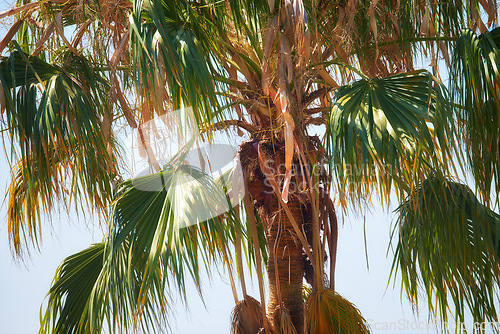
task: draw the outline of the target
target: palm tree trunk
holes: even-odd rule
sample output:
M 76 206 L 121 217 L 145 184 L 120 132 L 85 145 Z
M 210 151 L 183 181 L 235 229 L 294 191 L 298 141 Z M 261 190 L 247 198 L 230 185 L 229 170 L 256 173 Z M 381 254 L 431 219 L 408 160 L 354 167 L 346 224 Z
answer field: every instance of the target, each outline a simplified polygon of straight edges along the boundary
M 272 323 L 276 326 L 277 314 L 274 312 L 282 305 L 288 310 L 293 324 L 298 334 L 304 334 L 304 305 L 302 297 L 302 292 L 304 272 L 304 265 L 302 245 L 296 236 L 291 223 L 284 211 L 280 211 L 276 201 L 272 211 L 268 213 L 263 209 L 260 210 L 261 218 L 267 228 L 267 241 L 269 258 L 268 259 L 267 270 L 269 282 L 269 293 L 268 314 Z M 300 201 L 289 202 L 288 205 L 294 219 L 301 229 L 303 219 Z
M 266 155 L 267 162 L 272 170 L 272 174 L 279 178 L 283 176 L 278 167 L 284 162 L 285 150 L 283 141 L 275 140 L 254 140 L 241 144 L 239 154 L 241 165 L 245 175 L 246 188 L 254 200 L 254 205 L 264 226 L 266 234 L 268 253 L 267 271 L 269 283 L 268 317 L 274 327 L 279 326 L 280 309 L 284 306 L 290 314 L 291 320 L 298 334 L 304 334 L 304 303 L 302 297 L 302 291 L 305 268 L 302 244 L 297 237 L 289 217 L 280 205 L 273 190 L 260 166 L 257 146 L 261 146 Z M 299 198 L 298 194 L 291 190 L 290 200 L 287 205 L 295 222 L 300 230 L 308 228 L 309 212 Z M 297 179 L 293 177 L 290 189 L 295 189 Z

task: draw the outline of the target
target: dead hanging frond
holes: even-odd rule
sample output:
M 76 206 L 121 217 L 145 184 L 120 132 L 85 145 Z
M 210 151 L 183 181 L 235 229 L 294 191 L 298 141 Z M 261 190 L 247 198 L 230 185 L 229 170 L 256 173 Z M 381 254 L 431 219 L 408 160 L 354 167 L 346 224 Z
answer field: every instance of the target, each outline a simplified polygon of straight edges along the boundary
M 129 16 L 132 10 L 132 2 L 125 0 L 101 0 L 99 2 L 100 12 L 102 23 L 106 30 L 111 31 L 115 42 L 118 42 L 119 38 L 122 34 L 128 30 L 128 24 Z
M 289 312 L 287 308 L 283 306 L 280 306 L 275 309 L 273 316 L 275 323 L 275 330 L 276 334 L 298 334 L 294 326 Z
M 306 306 L 306 333 L 315 334 L 356 334 L 371 333 L 365 319 L 361 315 L 359 309 L 349 301 L 345 299 L 334 291 L 329 289 L 312 291 L 307 299 Z
M 260 332 L 260 329 L 264 328 L 264 321 L 268 322 L 267 318 L 264 319 L 261 310 L 261 306 L 259 302 L 255 299 L 250 296 L 246 296 L 245 299 L 238 302 L 233 310 L 231 318 L 231 334 L 256 334 Z M 271 325 L 267 324 L 267 329 Z
M 258 282 L 259 282 L 259 289 L 262 305 L 259 304 L 260 309 L 260 313 L 262 318 L 266 316 L 265 304 L 264 285 L 262 273 L 262 262 L 261 251 L 259 246 L 258 241 L 257 221 L 254 212 L 254 208 L 251 202 L 250 197 L 247 192 L 244 197 L 244 207 L 249 221 L 253 244 L 254 248 Z M 267 326 L 267 321 L 264 325 L 265 330 L 271 326 Z M 251 297 L 246 296 L 247 299 Z
M 266 30 L 265 37 L 264 51 L 263 55 L 262 64 L 262 76 L 261 83 L 264 94 L 270 95 L 269 88 L 272 83 L 271 70 L 269 63 L 269 59 L 275 42 L 277 32 L 278 24 L 278 16 L 275 16 L 273 19 L 269 20 L 268 26 Z

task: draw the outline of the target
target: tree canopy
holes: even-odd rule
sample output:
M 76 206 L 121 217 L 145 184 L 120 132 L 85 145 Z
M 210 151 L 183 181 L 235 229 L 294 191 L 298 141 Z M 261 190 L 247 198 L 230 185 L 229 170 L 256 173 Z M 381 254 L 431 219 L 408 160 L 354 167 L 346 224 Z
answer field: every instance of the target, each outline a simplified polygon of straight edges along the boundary
M 423 299 L 434 316 L 446 322 L 451 314 L 456 322 L 463 322 L 469 313 L 475 322 L 497 322 L 498 289 L 500 282 L 500 217 L 498 213 L 500 165 L 500 30 L 498 26 L 498 4 L 493 0 L 448 1 L 406 0 L 284 0 L 166 1 L 153 0 L 27 1 L 0 15 L 15 18 L 0 44 L 0 101 L 5 138 L 11 141 L 12 182 L 8 190 L 8 228 L 13 254 L 20 257 L 39 245 L 43 212 L 50 212 L 56 203 L 101 215 L 108 232 L 103 241 L 65 259 L 58 268 L 41 321 L 41 333 L 78 333 L 154 331 L 167 320 L 169 302 L 175 292 L 185 297 L 186 279 L 192 279 L 201 293 L 200 268 L 227 267 L 236 301 L 232 333 L 367 333 L 369 329 L 359 309 L 334 291 L 338 233 L 337 209 L 347 214 L 368 208 L 374 199 L 399 203 L 393 235 L 395 250 L 392 277 L 401 276 L 404 291 L 416 308 Z M 216 178 L 209 172 L 217 154 L 200 151 L 202 146 L 209 147 L 218 132 L 226 133 L 235 129 L 240 136 L 237 167 Z M 140 156 L 147 161 L 152 172 L 129 179 L 123 157 L 129 153 L 118 135 L 123 128 L 133 129 Z M 165 161 L 155 155 L 154 145 L 160 141 L 158 119 L 174 137 L 179 150 Z M 247 265 L 259 284 L 260 298 L 247 296 L 243 266 Z M 238 301 L 235 282 L 240 279 L 244 300 Z M 200 153 L 199 166 L 189 165 L 191 155 Z M 319 126 L 323 135 L 317 136 L 313 126 Z M 464 176 L 472 176 L 467 186 Z

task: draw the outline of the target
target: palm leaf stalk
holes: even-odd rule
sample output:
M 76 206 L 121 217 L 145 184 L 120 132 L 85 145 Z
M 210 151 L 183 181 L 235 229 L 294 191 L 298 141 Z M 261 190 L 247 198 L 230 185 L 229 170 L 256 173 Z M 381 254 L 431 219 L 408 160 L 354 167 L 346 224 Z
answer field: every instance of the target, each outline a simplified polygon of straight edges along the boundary
M 16 256 L 40 244 L 42 216 L 60 202 L 84 212 L 88 207 L 102 215 L 109 229 L 104 241 L 66 259 L 58 270 L 49 294 L 40 332 L 73 333 L 156 331 L 168 326 L 169 306 L 174 291 L 186 299 L 186 279 L 192 279 L 202 297 L 200 271 L 224 265 L 229 270 L 236 303 L 231 333 L 367 333 L 369 329 L 359 310 L 335 291 L 338 226 L 335 204 L 346 213 L 364 208 L 374 198 L 400 201 L 394 271 L 402 275 L 404 289 L 413 301 L 422 288 L 433 315 L 447 321 L 447 309 L 454 304 L 458 322 L 470 311 L 476 321 L 497 320 L 494 292 L 498 285 L 497 214 L 487 208 L 491 196 L 498 196 L 498 29 L 489 30 L 498 22 L 494 0 L 448 1 L 308 1 L 296 0 L 160 1 L 156 0 L 67 2 L 51 1 L 23 2 L 0 17 L 14 17 L 14 23 L 0 43 L 0 51 L 8 47 L 8 53 L 0 62 L 0 103 L 15 166 L 9 193 L 9 236 Z M 200 158 L 200 169 L 188 164 L 190 152 L 202 153 L 197 145 L 213 142 L 217 131 L 228 133 L 232 127 L 243 137 L 238 152 L 244 191 L 241 196 L 231 182 L 216 182 L 206 170 L 214 163 Z M 135 128 L 140 154 L 155 172 L 123 181 L 122 153 L 116 135 L 121 127 Z M 181 150 L 167 163 L 153 154 L 158 135 L 152 122 L 161 118 L 182 145 Z M 259 283 L 260 303 L 247 294 L 241 267 L 245 261 Z M 448 181 L 459 168 L 473 173 L 480 201 L 468 187 Z M 449 87 L 440 82 L 440 57 L 451 67 Z M 242 284 L 244 300 L 239 300 L 231 270 L 235 263 Z M 417 66 L 422 54 L 430 60 L 430 72 Z M 467 163 L 455 165 L 453 156 L 467 157 Z M 463 145 L 454 144 L 459 136 L 466 136 Z M 454 251 L 458 241 L 463 247 L 458 254 Z M 324 134 L 314 134 L 319 125 Z

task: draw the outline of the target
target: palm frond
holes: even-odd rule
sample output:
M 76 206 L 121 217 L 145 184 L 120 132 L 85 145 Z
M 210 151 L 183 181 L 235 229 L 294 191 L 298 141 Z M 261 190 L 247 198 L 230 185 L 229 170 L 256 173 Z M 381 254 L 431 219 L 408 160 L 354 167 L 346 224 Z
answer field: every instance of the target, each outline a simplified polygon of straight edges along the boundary
M 428 172 L 432 166 L 440 166 L 448 155 L 446 129 L 449 110 L 443 87 L 432 75 L 422 70 L 379 79 L 364 79 L 335 90 L 335 98 L 327 126 L 326 142 L 331 166 L 338 180 L 338 190 L 342 199 L 349 198 L 355 203 L 359 203 L 363 198 L 369 197 L 372 189 L 376 189 L 381 197 L 388 200 L 392 187 L 400 192 L 408 190 L 408 185 L 415 179 Z
M 168 322 L 165 321 L 169 310 L 170 296 L 168 290 L 160 297 L 153 295 L 149 295 L 145 303 L 147 321 L 138 322 L 139 314 L 138 300 L 141 283 L 144 279 L 144 271 L 139 271 L 134 268 L 129 272 L 129 244 L 125 242 L 115 249 L 111 249 L 108 238 L 104 242 L 93 245 L 87 249 L 66 258 L 58 269 L 52 286 L 48 294 L 47 305 L 41 321 L 40 333 L 55 333 L 59 334 L 80 333 L 100 333 L 107 328 L 109 333 L 122 333 L 139 328 L 144 332 L 154 332 L 168 329 Z
M 332 333 L 345 334 L 360 334 L 371 333 L 365 319 L 361 316 L 360 312 L 354 305 L 332 290 L 327 289 L 322 291 L 314 290 L 307 296 L 306 309 L 306 323 L 307 333 L 322 334 Z
M 237 218 L 230 219 L 234 213 L 226 200 L 225 193 L 204 173 L 186 165 L 175 167 L 167 167 L 163 172 L 126 181 L 118 189 L 118 195 L 113 205 L 108 237 L 101 252 L 99 273 L 88 282 L 89 288 L 78 293 L 76 278 L 74 285 L 66 286 L 67 277 L 80 277 L 64 268 L 76 260 L 85 259 L 86 251 L 69 258 L 63 264 L 56 278 L 54 286 L 49 294 L 49 304 L 42 324 L 46 332 L 67 333 L 74 329 L 84 332 L 100 332 L 107 324 L 110 332 L 133 330 L 140 328 L 146 331 L 156 331 L 158 325 L 167 324 L 167 312 L 171 294 L 176 289 L 185 297 L 185 279 L 191 277 L 200 290 L 200 267 L 221 262 L 223 248 L 234 241 L 235 229 L 240 228 L 229 222 L 238 223 Z M 74 314 L 70 312 L 73 308 L 64 297 L 66 292 L 70 294 L 77 294 L 79 298 Z M 78 272 L 84 273 L 90 268 L 78 266 Z
M 119 186 L 110 216 L 109 231 L 105 242 L 104 257 L 98 277 L 89 282 L 93 287 L 83 292 L 78 302 L 79 308 L 85 303 L 85 312 L 77 315 L 65 316 L 72 308 L 64 298 L 64 294 L 79 294 L 71 291 L 77 287 L 76 283 L 63 289 L 57 287 L 67 278 L 75 275 L 58 273 L 53 288 L 49 294 L 49 303 L 42 323 L 44 332 L 66 333 L 65 328 L 77 329 L 81 332 L 100 332 L 107 324 L 109 332 L 125 332 L 138 329 L 153 333 L 164 325 L 168 326 L 169 306 L 172 294 L 176 291 L 184 298 L 186 297 L 185 285 L 186 279 L 192 279 L 201 295 L 200 272 L 203 268 L 211 275 L 213 266 L 218 266 L 226 255 L 226 261 L 234 261 L 233 254 L 226 253 L 227 248 L 234 244 L 237 231 L 242 239 L 247 262 L 251 270 L 256 260 L 253 243 L 249 237 L 248 228 L 241 220 L 226 194 L 231 173 L 227 173 L 215 182 L 210 176 L 191 166 L 181 164 L 175 167 L 166 165 L 160 173 L 140 177 L 126 181 Z M 263 227 L 260 223 L 257 245 L 265 252 L 266 248 Z M 251 301 L 239 308 L 237 314 L 243 316 L 241 312 L 251 313 Z M 78 254 L 65 260 L 61 268 L 65 268 L 72 258 L 82 258 Z M 262 321 L 262 313 L 258 302 L 257 308 Z M 78 268 L 82 273 L 89 268 Z
M 458 125 L 457 137 L 465 139 L 463 146 L 468 163 L 478 189 L 484 201 L 489 201 L 493 190 L 497 195 L 500 191 L 500 107 L 500 67 L 500 27 L 489 32 L 477 36 L 472 30 L 464 30 L 456 43 L 450 75 L 450 90 L 457 105 L 455 111 Z
M 177 289 L 181 295 L 185 296 L 185 279 L 189 276 L 200 290 L 200 271 L 203 266 L 210 272 L 209 268 L 211 264 L 221 263 L 223 248 L 234 242 L 236 228 L 241 230 L 239 220 L 226 197 L 225 193 L 207 174 L 187 165 L 181 165 L 176 167 L 166 166 L 162 172 L 126 181 L 118 189 L 118 197 L 113 207 L 113 218 L 110 241 L 111 250 L 118 249 L 123 242 L 129 243 L 129 271 L 134 270 L 143 274 L 137 294 L 137 304 L 139 316 L 143 311 L 149 316 L 142 319 L 147 322 L 154 311 L 148 308 L 147 301 L 151 298 L 162 301 L 167 287 Z
M 452 311 L 457 322 L 464 322 L 467 310 L 471 313 L 474 321 L 480 322 L 497 321 L 498 289 L 500 281 L 500 216 L 481 204 L 467 186 L 434 175 L 423 181 L 419 186 L 401 205 L 398 209 L 399 216 L 394 233 L 397 243 L 392 272 L 394 276 L 400 271 L 402 278 L 402 283 L 408 297 L 417 305 L 420 288 L 427 293 L 427 305 L 435 318 L 439 316 L 446 323 L 448 311 Z
M 259 333 L 259 330 L 264 327 L 263 321 L 268 321 L 267 318 L 263 318 L 261 310 L 261 306 L 259 302 L 250 296 L 246 296 L 245 299 L 239 301 L 235 307 L 232 312 L 231 321 L 231 334 L 252 334 Z
M 54 198 L 60 198 L 66 206 L 87 204 L 92 211 L 103 211 L 110 201 L 112 181 L 116 173 L 115 144 L 112 136 L 105 133 L 102 128 L 103 117 L 108 111 L 107 83 L 85 59 L 69 54 L 62 64 L 49 64 L 38 58 L 29 56 L 20 52 L 15 52 L 0 62 L 0 78 L 6 99 L 6 111 L 3 115 L 12 141 L 12 157 L 18 159 L 13 182 L 9 191 L 9 224 L 22 227 L 39 223 L 40 207 L 47 211 L 54 205 Z M 20 254 L 20 235 L 12 235 L 20 230 L 10 231 L 15 253 Z
M 216 93 L 218 84 L 212 79 L 219 70 L 211 65 L 211 50 L 215 50 L 210 32 L 215 36 L 217 32 L 212 23 L 185 1 L 168 1 L 147 0 L 136 2 L 131 23 L 131 49 L 137 76 L 136 80 L 138 89 L 137 94 L 142 100 L 142 116 L 147 121 L 154 111 L 160 115 L 170 110 L 186 107 L 193 108 L 195 119 L 193 120 L 201 129 L 210 125 L 220 110 Z
M 275 332 L 278 334 L 297 334 L 297 331 L 294 326 L 289 312 L 283 305 L 274 309 L 272 316 L 274 320 L 275 326 Z
M 392 0 L 368 1 L 349 1 L 342 3 L 327 0 L 318 2 L 304 1 L 310 18 L 310 30 L 320 32 L 312 35 L 320 38 L 320 44 L 329 46 L 324 54 L 347 61 L 351 64 L 357 63 L 362 71 L 371 77 L 392 75 L 401 71 L 412 71 L 422 55 L 431 59 L 431 66 L 438 72 L 438 57 L 444 58 L 449 66 L 449 52 L 463 27 L 483 32 L 495 25 L 498 19 L 497 3 L 493 0 L 482 1 L 476 0 L 466 2 L 458 1 L 396 1 Z
M 40 333 L 55 333 L 59 334 L 68 333 L 90 333 L 90 319 L 88 316 L 90 297 L 99 278 L 103 267 L 105 248 L 105 243 L 99 243 L 91 246 L 87 249 L 66 258 L 57 270 L 52 286 L 48 294 L 48 303 L 47 308 L 41 322 L 41 328 Z

